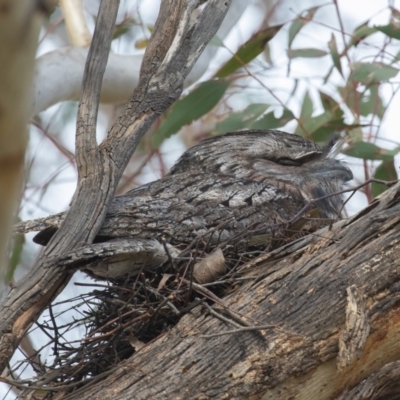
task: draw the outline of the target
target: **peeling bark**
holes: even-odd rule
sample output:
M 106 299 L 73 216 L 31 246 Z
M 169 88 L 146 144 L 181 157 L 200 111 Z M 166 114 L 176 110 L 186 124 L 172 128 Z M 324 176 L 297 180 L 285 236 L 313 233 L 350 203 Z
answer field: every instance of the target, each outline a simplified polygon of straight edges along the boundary
M 366 311 L 366 305 L 363 296 L 359 291 L 356 286 L 347 287 L 347 295 L 346 320 L 345 326 L 340 335 L 339 340 L 339 352 L 337 360 L 337 364 L 338 370 L 342 370 L 346 367 L 350 365 L 360 357 L 363 351 L 366 340 L 369 334 L 370 328 L 368 318 Z

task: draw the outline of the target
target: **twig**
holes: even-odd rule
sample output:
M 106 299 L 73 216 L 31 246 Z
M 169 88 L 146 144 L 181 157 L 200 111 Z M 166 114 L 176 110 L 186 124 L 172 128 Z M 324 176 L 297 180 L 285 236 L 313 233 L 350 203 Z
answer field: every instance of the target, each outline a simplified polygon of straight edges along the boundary
M 168 259 L 172 265 L 175 271 L 177 270 L 175 262 L 171 255 L 167 246 L 167 243 L 165 238 L 164 235 L 161 239 L 161 242 L 168 257 Z
M 223 308 L 226 313 L 233 319 L 234 319 L 238 322 L 243 326 L 251 326 L 248 322 L 243 319 L 239 314 L 229 309 L 225 304 L 222 299 L 221 299 L 209 290 L 201 285 L 198 284 L 194 282 L 192 282 L 193 288 L 198 292 L 202 294 L 207 298 L 208 298 L 212 300 Z M 184 279 L 183 280 L 188 286 L 190 282 Z
M 68 388 L 72 388 L 78 386 L 93 380 L 97 380 L 101 378 L 105 377 L 111 374 L 113 370 L 109 370 L 98 375 L 97 376 L 88 378 L 83 381 L 68 384 L 64 384 L 64 383 L 60 386 L 43 386 L 27 385 L 23 383 L 25 382 L 29 383 L 31 380 L 23 381 L 12 381 L 0 376 L 0 382 L 23 389 L 30 390 L 58 391 L 67 389 Z
M 243 328 L 244 327 L 240 325 L 232 320 L 225 317 L 221 314 L 217 312 L 210 306 L 206 303 L 204 301 L 203 306 L 207 309 L 209 313 L 222 321 L 227 323 L 239 329 Z
M 181 315 L 180 311 L 169 301 L 167 297 L 166 297 L 156 290 L 146 285 L 146 289 L 158 297 L 162 299 L 162 303 L 158 306 L 154 312 L 154 314 L 156 314 L 160 308 L 161 310 L 161 304 L 163 305 L 167 304 L 170 309 L 174 312 L 174 314 L 178 316 Z

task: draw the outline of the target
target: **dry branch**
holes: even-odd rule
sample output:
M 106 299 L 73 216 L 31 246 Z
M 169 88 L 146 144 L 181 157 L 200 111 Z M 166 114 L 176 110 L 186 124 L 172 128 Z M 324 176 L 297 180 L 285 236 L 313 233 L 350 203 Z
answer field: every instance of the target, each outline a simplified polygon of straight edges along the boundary
M 98 21 L 93 39 L 85 77 L 91 80 L 84 80 L 84 88 L 80 108 L 80 118 L 78 122 L 77 145 L 77 156 L 79 175 L 78 188 L 69 211 L 58 232 L 46 248 L 44 255 L 34 267 L 16 286 L 5 300 L 0 309 L 0 362 L 1 370 L 5 367 L 19 342 L 34 321 L 68 281 L 71 274 L 61 267 L 41 268 L 50 258 L 72 250 L 86 243 L 91 243 L 102 223 L 106 210 L 112 199 L 117 184 L 140 139 L 159 115 L 180 96 L 185 78 L 208 42 L 216 32 L 229 7 L 230 1 L 208 0 L 194 22 L 190 17 L 200 2 L 192 0 L 166 0 L 162 2 L 159 15 L 143 61 L 139 83 L 125 109 L 103 143 L 98 147 L 94 137 L 95 120 L 98 104 L 98 93 L 109 45 L 118 2 L 102 0 Z M 99 57 L 103 65 L 94 75 L 88 75 L 92 57 Z M 92 93 L 94 97 L 88 97 L 87 92 Z
M 98 73 L 89 75 L 82 92 L 79 124 L 86 125 L 87 130 L 77 137 L 76 143 L 77 153 L 88 153 L 83 157 L 77 157 L 79 177 L 78 187 L 70 209 L 60 229 L 60 233 L 54 237 L 42 256 L 31 270 L 13 289 L 4 301 L 0 313 L 1 317 L 0 330 L 0 367 L 2 371 L 20 341 L 31 325 L 54 297 L 68 282 L 70 274 L 61 268 L 43 271 L 43 263 L 50 257 L 76 247 L 89 240 L 93 230 L 98 229 L 99 219 L 101 224 L 101 209 L 97 209 L 94 205 L 105 203 L 107 199 L 112 200 L 113 192 L 95 190 L 95 188 L 103 188 L 108 185 L 110 164 L 100 159 L 95 136 L 95 124 L 97 116 L 98 99 L 100 94 L 101 83 L 111 42 L 112 32 L 119 3 L 118 1 L 102 2 L 91 49 L 93 58 L 100 58 L 104 60 L 93 66 L 89 59 L 85 70 Z M 92 165 L 85 164 L 88 159 L 92 160 Z M 85 101 L 90 104 L 85 110 Z M 90 210 L 82 214 L 82 210 Z

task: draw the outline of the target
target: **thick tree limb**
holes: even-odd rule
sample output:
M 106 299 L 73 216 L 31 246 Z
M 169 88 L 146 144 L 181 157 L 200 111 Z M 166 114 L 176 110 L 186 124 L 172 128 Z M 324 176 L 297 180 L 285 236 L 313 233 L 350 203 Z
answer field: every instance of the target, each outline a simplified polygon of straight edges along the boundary
M 84 67 L 88 52 L 88 48 L 66 47 L 49 52 L 37 58 L 34 72 L 33 87 L 33 96 L 30 116 L 35 116 L 42 111 L 53 105 L 62 101 L 70 100 L 79 101 Z M 110 53 L 104 77 L 100 102 L 108 104 L 120 104 L 128 101 L 139 80 L 139 72 L 143 57 L 141 54 L 135 55 L 123 55 Z M 248 3 L 241 0 L 233 0 L 226 17 L 223 21 L 217 35 L 221 40 L 225 39 L 248 7 Z M 210 61 L 215 55 L 219 48 L 209 44 L 203 52 L 185 80 L 186 87 L 196 83 L 209 67 Z
M 59 255 L 92 241 L 101 225 L 107 208 L 111 201 L 117 184 L 124 169 L 139 141 L 153 121 L 175 100 L 180 96 L 185 78 L 208 42 L 216 32 L 229 7 L 230 1 L 208 0 L 194 24 L 191 19 L 192 13 L 199 3 L 193 0 L 163 0 L 159 17 L 144 57 L 139 83 L 124 112 L 110 131 L 105 141 L 98 147 L 93 135 L 98 102 L 92 103 L 88 97 L 83 96 L 79 115 L 86 116 L 78 121 L 77 147 L 77 156 L 79 175 L 78 189 L 74 196 L 71 208 L 57 233 L 47 247 L 43 256 L 30 272 L 19 282 L 2 304 L 0 311 L 0 369 L 3 369 L 19 342 L 31 325 L 54 297 L 65 285 L 69 278 L 69 273 L 63 268 L 42 268 L 49 258 Z M 97 42 L 107 43 L 110 39 L 110 25 L 108 25 L 108 36 L 106 40 L 96 28 L 91 47 L 98 50 Z M 100 9 L 99 24 L 108 8 L 111 16 L 111 9 L 118 3 L 114 1 L 102 1 Z M 97 98 L 99 88 L 98 84 L 87 83 L 87 90 L 93 90 Z M 100 68 L 95 76 L 99 79 L 102 73 Z M 102 26 L 101 33 L 106 33 L 106 26 Z
M 66 47 L 49 52 L 37 58 L 35 68 L 34 75 L 32 101 L 30 115 L 35 116 L 49 107 L 62 101 L 72 100 L 75 101 L 79 100 L 80 93 L 84 68 L 88 53 L 88 48 Z M 119 104 L 128 101 L 139 79 L 139 72 L 142 59 L 142 55 L 133 55 L 129 56 L 116 54 L 110 54 L 109 59 L 104 77 L 101 102 Z
M 101 189 L 109 185 L 111 164 L 101 159 L 97 146 L 95 132 L 98 104 L 102 80 L 109 51 L 116 14 L 118 9 L 119 1 L 114 0 L 109 2 L 102 2 L 91 50 L 92 54 L 87 63 L 86 70 L 88 77 L 84 84 L 78 121 L 78 128 L 76 146 L 78 155 L 77 160 L 79 180 L 78 187 L 73 199 L 71 207 L 60 229 L 60 233 L 54 236 L 42 256 L 33 268 L 17 285 L 3 302 L 0 314 L 2 317 L 0 323 L 0 367 L 2 371 L 6 364 L 33 321 L 38 317 L 43 310 L 68 281 L 70 273 L 62 269 L 43 271 L 42 267 L 46 259 L 74 248 L 88 241 L 102 222 L 106 209 L 97 209 L 95 204 L 107 204 L 107 199 L 111 202 L 114 192 Z M 79 124 L 83 127 L 80 131 Z M 88 166 L 87 161 L 92 162 Z
M 243 268 L 242 274 L 258 277 L 224 299 L 224 304 L 253 326 L 264 325 L 273 327 L 259 331 L 255 330 L 210 337 L 205 337 L 233 330 L 232 326 L 202 311 L 201 307 L 186 315 L 172 331 L 143 348 L 104 380 L 65 397 L 77 399 L 174 399 L 179 398 L 206 399 L 210 398 L 253 399 L 384 399 L 398 398 L 398 361 L 400 357 L 400 321 L 398 317 L 400 297 L 400 184 L 398 184 L 359 215 L 319 231 L 317 235 L 304 238 L 259 258 Z M 339 352 L 339 340 L 343 333 L 364 332 L 360 335 L 344 335 L 350 354 L 338 370 L 336 362 Z M 371 329 L 356 329 L 368 325 Z M 359 307 L 360 312 L 352 312 Z M 341 358 L 346 350 L 342 349 Z

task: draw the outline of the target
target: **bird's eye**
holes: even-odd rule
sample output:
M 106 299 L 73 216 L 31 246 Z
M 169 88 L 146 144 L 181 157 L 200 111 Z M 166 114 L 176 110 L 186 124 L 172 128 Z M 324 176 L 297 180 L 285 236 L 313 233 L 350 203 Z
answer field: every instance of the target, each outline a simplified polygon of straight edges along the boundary
M 299 166 L 303 163 L 302 162 L 301 160 L 295 160 L 288 158 L 283 157 L 276 160 L 277 163 L 281 165 L 292 166 Z

